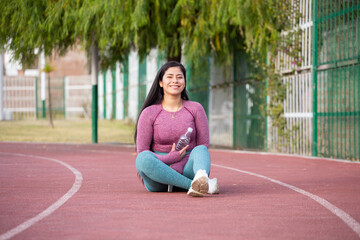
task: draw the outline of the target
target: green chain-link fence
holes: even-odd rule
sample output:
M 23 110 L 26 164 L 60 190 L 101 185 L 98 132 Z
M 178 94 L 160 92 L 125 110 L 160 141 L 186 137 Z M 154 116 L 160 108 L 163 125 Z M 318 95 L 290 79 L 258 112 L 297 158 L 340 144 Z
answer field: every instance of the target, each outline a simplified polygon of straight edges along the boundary
M 210 67 L 209 58 L 204 58 L 198 66 L 193 65 L 195 64 L 187 63 L 187 88 L 189 92 L 189 97 L 191 101 L 195 101 L 200 103 L 209 117 L 209 87 L 210 71 Z
M 335 158 L 354 160 L 360 160 L 360 2 L 356 0 L 351 1 L 335 0 L 314 0 L 313 10 L 314 22 L 313 77 L 314 88 L 313 123 L 313 155 Z
M 233 104 L 233 147 L 237 149 L 242 149 L 265 150 L 266 126 L 266 120 L 262 111 L 265 101 L 265 89 L 264 82 L 258 82 L 252 79 L 252 75 L 256 70 L 251 65 L 245 52 L 239 52 L 234 53 L 234 67 Z

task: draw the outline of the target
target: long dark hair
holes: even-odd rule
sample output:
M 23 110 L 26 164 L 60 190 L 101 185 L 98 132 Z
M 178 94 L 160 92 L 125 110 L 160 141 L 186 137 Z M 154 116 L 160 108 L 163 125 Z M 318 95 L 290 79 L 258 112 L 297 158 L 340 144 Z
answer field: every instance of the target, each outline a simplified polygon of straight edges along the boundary
M 138 115 L 135 128 L 134 140 L 136 145 L 137 133 L 137 128 L 139 117 L 144 109 L 152 105 L 161 103 L 163 99 L 164 93 L 163 88 L 160 87 L 159 82 L 162 81 L 164 75 L 167 70 L 172 67 L 180 67 L 181 70 L 184 76 L 185 83 L 185 87 L 181 94 L 181 98 L 184 100 L 189 100 L 189 98 L 186 89 L 186 70 L 184 66 L 180 63 L 176 61 L 169 61 L 162 66 L 157 73 L 157 74 L 154 80 L 151 88 Z

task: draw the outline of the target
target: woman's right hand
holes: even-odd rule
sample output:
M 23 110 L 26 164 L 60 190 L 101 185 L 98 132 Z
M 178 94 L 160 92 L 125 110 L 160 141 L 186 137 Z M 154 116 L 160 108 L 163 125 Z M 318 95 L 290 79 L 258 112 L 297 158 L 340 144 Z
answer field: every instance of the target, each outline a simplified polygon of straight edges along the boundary
M 179 151 L 180 157 L 181 160 L 185 155 L 186 153 L 186 150 L 189 146 L 190 145 L 186 145 L 184 148 Z M 171 152 L 174 151 L 175 151 L 176 146 L 174 142 L 172 146 Z

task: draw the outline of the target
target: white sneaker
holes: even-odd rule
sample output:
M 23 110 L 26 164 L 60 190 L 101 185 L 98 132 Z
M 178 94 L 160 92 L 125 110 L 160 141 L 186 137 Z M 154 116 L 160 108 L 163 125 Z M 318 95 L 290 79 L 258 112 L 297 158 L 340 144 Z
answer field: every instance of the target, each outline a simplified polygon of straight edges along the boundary
M 197 197 L 201 197 L 204 195 L 202 194 L 208 193 L 209 189 L 208 176 L 205 170 L 199 169 L 201 170 L 198 170 L 191 184 L 191 188 L 189 190 L 187 194 L 190 196 Z
M 219 194 L 220 188 L 218 183 L 217 178 L 212 178 L 214 179 L 209 179 L 208 182 L 209 186 L 208 193 L 211 194 Z

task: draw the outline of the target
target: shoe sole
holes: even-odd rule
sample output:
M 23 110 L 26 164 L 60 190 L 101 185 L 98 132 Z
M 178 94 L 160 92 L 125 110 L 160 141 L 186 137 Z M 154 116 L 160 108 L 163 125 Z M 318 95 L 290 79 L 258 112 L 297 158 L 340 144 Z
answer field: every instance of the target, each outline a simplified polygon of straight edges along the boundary
M 199 192 L 195 191 L 193 189 L 187 193 L 189 196 L 194 197 L 203 197 L 203 194 Z
M 193 182 L 191 186 L 192 188 L 195 192 L 200 192 L 198 193 L 204 194 L 208 192 L 209 188 L 208 182 L 206 177 L 201 177 L 199 178 L 195 181 Z

